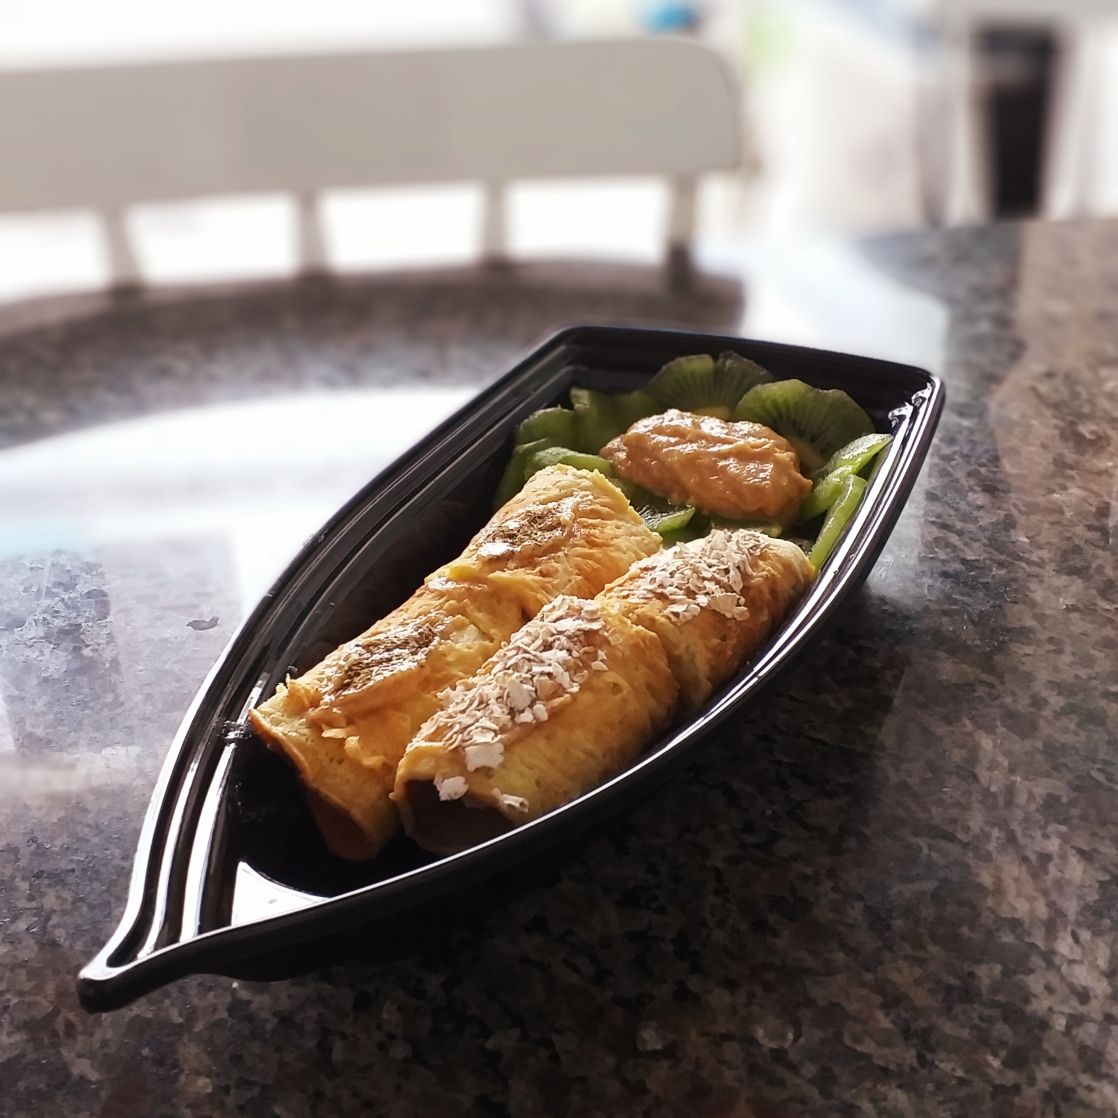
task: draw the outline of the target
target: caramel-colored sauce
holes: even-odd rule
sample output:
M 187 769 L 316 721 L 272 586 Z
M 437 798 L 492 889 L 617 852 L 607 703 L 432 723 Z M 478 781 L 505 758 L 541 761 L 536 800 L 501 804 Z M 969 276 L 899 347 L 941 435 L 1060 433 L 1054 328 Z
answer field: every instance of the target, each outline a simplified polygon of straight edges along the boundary
M 705 514 L 735 519 L 772 519 L 786 525 L 793 519 L 812 483 L 800 473 L 798 456 L 792 445 L 778 433 L 760 424 L 745 421 L 733 422 L 673 409 L 638 421 L 602 449 L 600 454 L 611 461 L 619 475 L 679 505 L 692 504 Z

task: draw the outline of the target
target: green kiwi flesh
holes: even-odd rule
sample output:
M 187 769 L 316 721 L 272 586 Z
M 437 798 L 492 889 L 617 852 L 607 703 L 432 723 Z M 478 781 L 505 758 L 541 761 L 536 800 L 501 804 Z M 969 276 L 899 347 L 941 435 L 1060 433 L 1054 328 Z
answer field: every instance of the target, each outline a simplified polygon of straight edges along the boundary
M 836 452 L 816 474 L 812 489 L 798 511 L 796 522 L 803 523 L 809 521 L 822 514 L 832 507 L 842 494 L 847 476 L 863 473 L 874 459 L 891 441 L 891 436 L 884 434 L 873 434 L 858 438 Z
M 889 434 L 875 433 L 857 438 L 834 453 L 825 464 L 820 472 L 821 476 L 830 474 L 841 469 L 845 469 L 852 473 L 861 474 L 873 460 L 892 441 Z
M 696 525 L 692 522 L 678 529 L 664 530 L 660 532 L 663 549 L 667 549 L 678 543 L 694 540 L 706 535 L 706 530 Z
M 842 491 L 830 508 L 808 557 L 817 571 L 829 557 L 859 505 L 867 483 L 859 476 L 851 474 L 844 478 Z
M 813 474 L 836 452 L 857 438 L 873 433 L 873 425 L 868 415 L 848 394 L 838 389 L 820 390 L 796 379 L 756 385 L 743 396 L 735 411 L 735 419 L 760 423 L 776 431 L 791 443 L 799 455 L 801 472 Z
M 852 471 L 844 467 L 825 474 L 821 474 L 815 482 L 812 489 L 801 505 L 796 518 L 796 523 L 804 523 L 818 517 L 832 507 L 844 491 L 846 479 L 852 475 Z
M 494 499 L 494 508 L 500 508 L 519 492 L 526 479 L 526 469 L 530 456 L 555 444 L 551 439 L 542 438 L 515 446 L 497 487 Z
M 572 442 L 576 450 L 595 454 L 611 440 L 628 429 L 637 420 L 662 410 L 651 396 L 642 389 L 627 393 L 612 394 L 581 388 L 571 388 L 570 395 L 574 410 L 574 436 Z
M 613 472 L 612 464 L 599 456 L 575 451 L 560 446 L 541 448 L 528 456 L 524 469 L 524 481 L 542 469 L 559 464 L 573 467 L 579 469 L 596 471 L 611 476 Z
M 569 409 L 561 407 L 550 407 L 534 412 L 521 422 L 516 429 L 515 442 L 519 445 L 545 438 L 553 439 L 556 445 L 570 445 L 574 438 L 575 413 Z
M 694 517 L 696 509 L 692 506 L 670 506 L 663 510 L 657 510 L 646 506 L 637 510 L 645 521 L 647 526 L 663 536 L 667 533 L 676 532 L 686 527 Z
M 621 477 L 614 476 L 610 479 L 623 492 L 633 508 L 642 518 L 648 527 L 662 535 L 702 524 L 705 520 L 692 505 L 682 506 L 670 504 L 663 497 Z
M 738 354 L 727 352 L 716 358 L 704 354 L 678 358 L 666 364 L 649 383 L 647 391 L 656 401 L 662 410 L 673 408 L 730 420 L 738 402 L 746 392 L 757 385 L 772 380 L 771 375 L 759 366 Z

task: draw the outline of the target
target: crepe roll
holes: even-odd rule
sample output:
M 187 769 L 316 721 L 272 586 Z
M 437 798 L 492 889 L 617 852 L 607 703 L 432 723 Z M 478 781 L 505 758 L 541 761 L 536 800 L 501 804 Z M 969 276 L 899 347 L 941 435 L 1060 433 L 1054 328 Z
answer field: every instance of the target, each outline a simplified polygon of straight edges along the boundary
M 647 529 L 620 492 L 598 474 L 559 466 L 538 472 L 515 499 L 504 506 L 469 545 L 461 558 L 432 575 L 412 598 L 303 675 L 280 686 L 274 695 L 249 715 L 260 736 L 291 759 L 305 785 L 315 818 L 331 850 L 355 860 L 372 857 L 399 828 L 398 812 L 390 797 L 400 756 L 420 726 L 440 708 L 442 692 L 470 675 L 544 603 L 571 589 L 590 598 L 632 564 L 659 547 L 659 537 Z
M 813 577 L 813 569 L 802 550 L 793 543 L 749 530 L 715 530 L 705 537 L 677 545 L 641 561 L 597 596 L 603 607 L 616 610 L 632 622 L 658 635 L 679 685 L 682 709 L 693 710 L 703 705 L 762 644 L 806 590 Z
M 421 846 L 436 853 L 451 853 L 502 833 L 569 802 L 625 767 L 670 721 L 676 706 L 677 688 L 659 639 L 607 604 L 565 596 L 548 604 L 473 676 L 448 695 L 444 707 L 421 727 L 398 767 L 394 795 L 407 833 Z
M 436 575 L 456 580 L 481 581 L 514 595 L 529 616 L 533 616 L 546 604 L 561 594 L 590 598 L 636 561 L 659 550 L 660 538 L 644 524 L 623 493 L 600 473 L 559 465 L 539 470 L 470 543 L 461 556 L 440 570 Z
M 458 583 L 438 578 L 420 588 L 408 601 L 300 677 L 281 685 L 274 696 L 249 714 L 253 725 L 263 738 L 291 759 L 308 790 L 312 812 L 330 848 L 343 856 L 358 859 L 372 857 L 399 828 L 398 814 L 390 799 L 397 763 L 417 728 L 439 707 L 438 694 L 475 670 L 525 619 L 516 601 L 480 583 Z

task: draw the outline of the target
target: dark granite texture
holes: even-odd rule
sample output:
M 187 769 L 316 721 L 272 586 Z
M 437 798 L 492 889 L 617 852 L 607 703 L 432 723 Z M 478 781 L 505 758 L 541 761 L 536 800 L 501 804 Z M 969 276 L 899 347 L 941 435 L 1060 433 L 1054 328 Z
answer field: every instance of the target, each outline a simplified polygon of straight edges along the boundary
M 270 984 L 191 977 L 106 1017 L 87 1017 L 75 1003 L 74 974 L 107 938 L 120 912 L 135 839 L 165 743 L 242 610 L 230 548 L 219 533 L 162 541 L 93 542 L 47 553 L 8 545 L 0 567 L 0 1113 L 16 1115 L 338 1114 L 717 1115 L 1100 1116 L 1118 1113 L 1118 590 L 1114 552 L 1118 407 L 1118 224 L 984 229 L 882 240 L 864 246 L 863 261 L 946 308 L 947 411 L 920 484 L 876 570 L 827 637 L 674 783 L 529 890 L 433 936 L 403 963 L 352 957 L 306 977 Z M 742 316 L 732 289 L 685 298 L 546 281 L 535 278 L 357 283 L 156 302 L 11 328 L 0 341 L 5 444 L 185 403 L 418 377 L 480 383 L 551 326 L 579 318 L 684 322 L 735 329 Z

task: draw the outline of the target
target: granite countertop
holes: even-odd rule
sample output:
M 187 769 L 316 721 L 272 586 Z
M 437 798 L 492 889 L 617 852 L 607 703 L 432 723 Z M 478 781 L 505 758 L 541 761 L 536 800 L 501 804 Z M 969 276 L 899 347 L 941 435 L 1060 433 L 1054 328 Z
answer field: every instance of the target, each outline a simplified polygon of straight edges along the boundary
M 1115 551 L 1118 406 L 1118 223 L 993 228 L 872 240 L 846 252 L 847 283 L 809 256 L 781 259 L 783 303 L 766 288 L 764 262 L 741 262 L 739 275 L 674 295 L 632 272 L 527 269 L 496 276 L 445 275 L 35 304 L 0 313 L 0 932 L 0 1113 L 16 1115 L 380 1114 L 651 1115 L 1111 1115 L 1118 1111 L 1118 626 Z M 138 830 L 164 750 L 191 697 L 238 622 L 296 543 L 380 462 L 553 327 L 578 320 L 682 323 L 873 352 L 935 366 L 947 380 L 948 406 L 922 478 L 876 569 L 827 636 L 671 784 L 526 891 L 433 935 L 402 961 L 353 956 L 275 984 L 189 977 L 106 1016 L 89 1016 L 76 1004 L 75 977 L 119 919 Z

